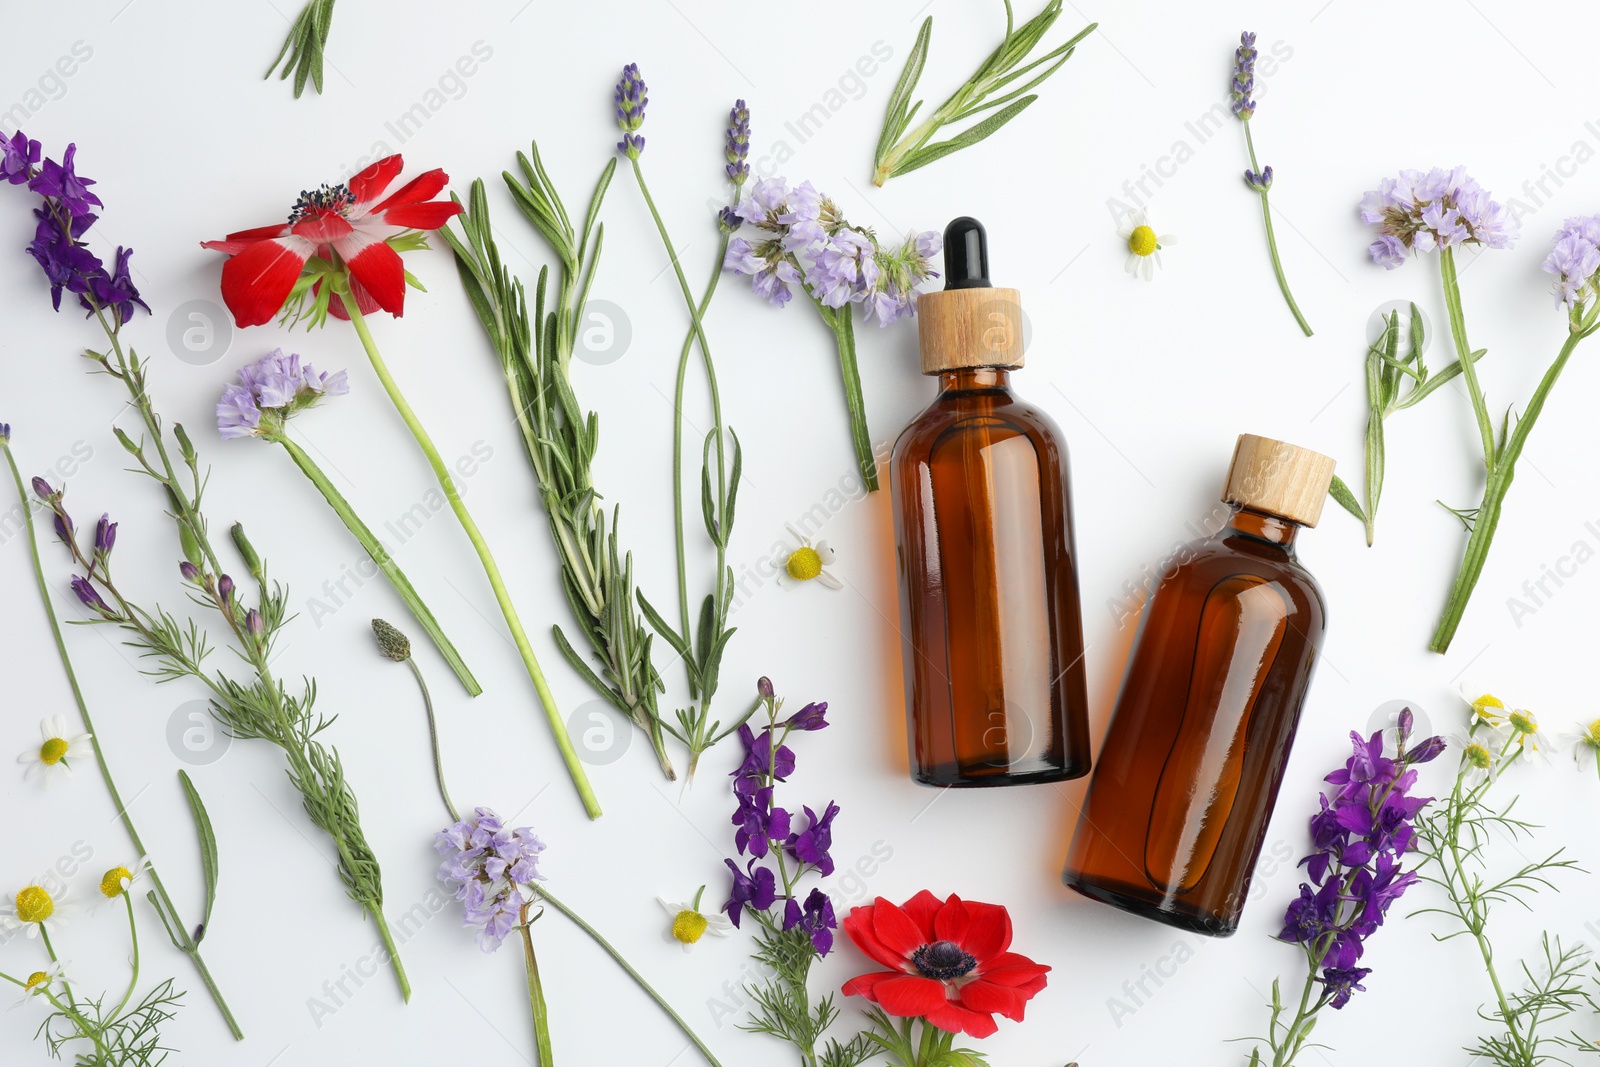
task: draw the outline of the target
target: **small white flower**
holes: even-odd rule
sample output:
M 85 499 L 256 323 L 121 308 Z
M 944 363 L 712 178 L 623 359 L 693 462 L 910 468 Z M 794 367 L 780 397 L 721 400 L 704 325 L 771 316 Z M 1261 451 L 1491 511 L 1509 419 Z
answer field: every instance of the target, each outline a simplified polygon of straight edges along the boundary
M 1498 697 L 1486 692 L 1474 697 L 1468 696 L 1464 689 L 1462 695 L 1464 701 L 1468 704 L 1470 713 L 1469 729 L 1475 730 L 1481 726 L 1496 730 L 1504 730 L 1508 725 L 1508 708 Z
M 1150 224 L 1147 212 L 1142 208 L 1130 217 L 1128 226 L 1118 230 L 1118 236 L 1123 239 L 1128 253 L 1125 269 L 1131 276 L 1152 282 L 1155 268 L 1161 265 L 1160 250 L 1177 242 L 1176 236 L 1169 234 L 1157 234 Z
M 836 554 L 825 541 L 819 541 L 814 545 L 808 540 L 799 536 L 791 530 L 798 547 L 773 559 L 779 583 L 787 587 L 796 586 L 813 580 L 830 589 L 839 590 L 843 588 L 843 583 L 826 569 L 835 562 Z
M 1506 714 L 1506 724 L 1510 731 L 1513 743 L 1516 747 L 1512 757 L 1519 755 L 1529 758 L 1536 756 L 1544 763 L 1549 764 L 1547 735 L 1542 732 L 1534 714 L 1526 709 L 1513 709 Z
M 29 938 L 38 937 L 41 927 L 49 934 L 57 931 L 77 910 L 76 905 L 68 901 L 66 889 L 54 894 L 38 884 L 31 884 L 0 901 L 0 932 L 8 933 L 24 927 Z
M 53 984 L 64 976 L 65 963 L 54 962 L 43 970 L 34 972 L 26 978 L 23 994 L 16 1003 L 20 1006 L 28 1001 L 31 997 L 49 992 Z
M 40 721 L 42 743 L 35 748 L 31 748 L 18 757 L 18 762 L 26 765 L 25 778 L 31 779 L 35 774 L 43 774 L 47 787 L 58 777 L 71 777 L 71 761 L 86 754 L 91 735 L 87 733 L 69 734 L 65 715 L 55 714 Z
M 720 912 L 707 915 L 698 910 L 700 898 L 704 891 L 703 886 L 693 904 L 671 902 L 658 896 L 658 903 L 673 918 L 666 934 L 667 940 L 680 944 L 684 951 L 689 952 L 707 934 L 719 937 L 728 937 L 734 929 L 731 921 Z
M 125 866 L 113 867 L 105 872 L 99 884 L 99 892 L 105 900 L 115 899 L 129 892 L 134 884 L 139 881 L 150 869 L 149 857 L 141 856 L 131 867 Z
M 1600 764 L 1600 717 L 1585 726 L 1580 725 L 1574 730 L 1563 733 L 1560 740 L 1562 747 L 1570 747 L 1575 761 L 1580 769 L 1593 768 Z
M 1469 788 L 1477 785 L 1486 779 L 1493 781 L 1498 777 L 1501 761 L 1500 756 L 1483 738 L 1475 737 L 1463 732 L 1456 732 L 1447 737 L 1448 747 L 1459 754 L 1460 772 Z

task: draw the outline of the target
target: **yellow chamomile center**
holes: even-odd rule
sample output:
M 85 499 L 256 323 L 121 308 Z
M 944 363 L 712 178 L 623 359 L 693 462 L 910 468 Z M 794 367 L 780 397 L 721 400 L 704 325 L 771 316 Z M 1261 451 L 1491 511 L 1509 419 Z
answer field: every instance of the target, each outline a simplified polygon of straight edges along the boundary
M 794 579 L 802 581 L 811 580 L 819 576 L 822 570 L 822 560 L 820 554 L 813 548 L 807 546 L 797 550 L 790 555 L 786 564 L 787 573 Z
M 39 754 L 40 761 L 47 765 L 54 765 L 60 762 L 67 754 L 69 747 L 68 742 L 60 738 L 52 738 L 45 741 L 40 747 Z
M 128 868 L 121 866 L 107 870 L 100 884 L 100 890 L 105 897 L 114 898 L 122 895 L 124 888 L 122 884 L 124 880 L 131 880 L 132 874 Z
M 1503 702 L 1493 695 L 1484 694 L 1472 702 L 1471 706 L 1475 721 L 1491 725 L 1498 724 L 1505 709 Z
M 36 971 L 29 976 L 25 984 L 25 992 L 31 993 L 40 987 L 46 984 L 50 980 L 50 976 L 44 971 Z
M 1511 727 L 1518 735 L 1529 735 L 1537 733 L 1538 725 L 1533 713 L 1523 710 L 1519 710 L 1511 713 L 1507 719 Z
M 1159 247 L 1156 233 L 1149 225 L 1141 225 L 1133 229 L 1128 239 L 1128 248 L 1133 254 L 1143 257 L 1152 255 Z
M 672 936 L 679 942 L 685 944 L 695 944 L 701 939 L 708 927 L 708 922 L 705 916 L 693 910 L 686 909 L 677 913 L 672 924 Z
M 1582 743 L 1586 744 L 1592 747 L 1600 748 L 1600 717 L 1589 724 L 1582 739 Z
M 1480 770 L 1487 770 L 1493 765 L 1493 756 L 1487 747 L 1480 743 L 1475 742 L 1467 746 L 1464 751 L 1463 756 L 1466 763 Z
M 26 887 L 17 893 L 15 900 L 17 918 L 24 923 L 42 923 L 54 913 L 55 907 L 54 902 L 48 892 L 41 887 L 35 885 Z

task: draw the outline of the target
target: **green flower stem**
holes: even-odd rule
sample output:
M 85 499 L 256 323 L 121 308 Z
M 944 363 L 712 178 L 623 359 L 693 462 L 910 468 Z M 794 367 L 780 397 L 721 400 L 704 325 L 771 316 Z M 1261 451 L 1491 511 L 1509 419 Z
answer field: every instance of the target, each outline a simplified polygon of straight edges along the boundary
M 1259 189 L 1265 231 L 1270 255 L 1279 288 L 1288 307 L 1306 337 L 1310 337 L 1314 333 L 1300 310 L 1290 290 L 1281 262 L 1275 238 L 1267 189 Z M 1252 171 L 1260 173 L 1253 142 L 1249 119 L 1244 121 L 1247 147 Z
M 853 322 L 853 309 L 849 304 L 837 309 L 829 309 L 813 296 L 812 303 L 834 334 L 838 351 L 841 373 L 851 425 L 851 434 L 858 468 L 869 493 L 879 489 L 876 460 L 873 455 L 857 358 Z
M 174 935 L 174 944 L 191 960 L 235 1040 L 242 1040 L 243 1033 L 201 956 L 198 943 L 190 937 L 152 861 L 116 785 L 69 655 L 44 574 L 27 493 L 14 456 L 7 442 L 0 441 L 0 450 L 5 453 L 22 507 L 28 515 L 27 530 L 35 578 L 60 659 L 98 766 L 120 820 L 136 852 L 147 859 L 149 876 L 163 921 Z
M 471 696 L 480 696 L 482 689 L 458 652 L 398 565 L 379 540 L 359 517 L 348 502 L 306 451 L 285 435 L 270 438 L 283 446 L 295 463 L 307 476 L 384 574 L 392 586 Z
M 131 973 L 128 986 L 121 1000 L 111 1014 L 113 1019 L 119 1016 L 131 998 L 138 981 L 140 966 L 140 957 L 137 930 L 130 893 L 125 891 L 120 894 L 125 902 L 130 931 L 131 953 L 130 967 Z
M 679 1014 L 621 954 L 594 928 L 548 891 L 544 886 L 540 884 L 537 888 L 538 896 L 555 908 L 581 929 L 607 952 L 668 1015 L 691 1041 L 712 1067 L 721 1067 L 719 1061 Z
M 1449 314 L 1463 376 L 1467 383 L 1481 431 L 1486 434 L 1486 482 L 1482 499 L 1472 524 L 1467 546 L 1446 605 L 1429 645 L 1431 651 L 1443 653 L 1448 650 L 1485 564 L 1515 472 L 1515 466 L 1553 388 L 1578 344 L 1596 330 L 1600 301 L 1579 321 L 1574 321 L 1567 340 L 1541 380 L 1515 426 L 1511 427 L 1497 454 L 1494 447 L 1493 431 L 1466 339 L 1459 288 L 1451 249 L 1445 249 L 1440 255 Z
M 443 770 L 437 723 L 433 703 L 423 675 L 414 658 L 408 656 L 406 662 L 410 667 L 418 684 L 424 703 L 428 725 L 433 762 L 435 775 L 441 799 L 453 823 L 461 821 L 459 812 L 448 793 Z
M 389 926 L 379 903 L 375 903 L 367 907 L 374 920 L 402 993 L 403 1002 L 408 1003 L 411 995 L 411 986 Z
M 488 546 L 462 500 L 448 468 L 388 370 L 359 307 L 347 290 L 339 294 L 379 380 L 429 462 L 455 514 L 475 549 L 518 650 L 539 697 L 566 768 L 590 818 L 599 818 L 602 810 L 579 760 L 548 685 Z
M 530 930 L 529 904 L 525 902 L 520 908 L 519 927 L 523 942 L 528 991 L 535 1037 L 537 1067 L 553 1067 L 553 1052 L 549 1026 L 549 1013 L 543 990 Z

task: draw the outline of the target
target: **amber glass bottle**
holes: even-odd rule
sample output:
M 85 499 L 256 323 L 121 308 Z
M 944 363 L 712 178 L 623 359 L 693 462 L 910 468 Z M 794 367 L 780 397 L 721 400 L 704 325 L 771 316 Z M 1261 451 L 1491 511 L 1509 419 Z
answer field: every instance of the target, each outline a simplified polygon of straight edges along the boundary
M 1064 881 L 1079 892 L 1156 920 L 1223 937 L 1235 931 L 1287 759 L 1325 626 L 1325 607 L 1318 583 L 1296 560 L 1294 541 L 1300 526 L 1315 526 L 1333 474 L 1332 459 L 1282 442 L 1241 435 L 1223 498 L 1232 508 L 1228 522 L 1214 536 L 1187 544 L 1167 561 L 1143 614 L 1122 686 L 1068 857 Z
M 1066 454 L 1053 421 L 1009 392 L 1009 371 L 1023 364 L 1021 311 L 1017 291 L 990 287 L 984 231 L 975 219 L 952 221 L 945 234 L 946 289 L 920 297 L 919 311 L 923 372 L 939 376 L 938 398 L 899 436 L 891 469 L 902 614 L 903 658 L 912 775 L 921 783 L 945 786 L 984 786 L 1055 781 L 1081 776 L 1089 770 L 1085 674 Z

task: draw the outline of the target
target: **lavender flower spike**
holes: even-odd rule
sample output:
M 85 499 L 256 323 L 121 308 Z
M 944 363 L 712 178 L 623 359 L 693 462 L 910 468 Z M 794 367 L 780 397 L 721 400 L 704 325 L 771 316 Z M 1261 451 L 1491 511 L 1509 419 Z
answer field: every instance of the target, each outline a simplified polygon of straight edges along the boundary
M 747 161 L 750 136 L 750 112 L 743 99 L 738 99 L 729 114 L 729 123 L 726 134 L 726 173 L 736 186 L 742 186 L 749 177 L 750 169 Z
M 637 64 L 631 63 L 624 67 L 614 93 L 618 126 L 623 132 L 623 137 L 616 147 L 633 160 L 637 160 L 645 145 L 645 139 L 636 133 L 642 126 L 648 101 L 647 87 L 641 76 Z
M 1240 38 L 1240 44 L 1236 50 L 1231 90 L 1232 111 L 1240 120 L 1248 121 L 1253 115 L 1256 105 L 1250 95 L 1254 87 L 1254 73 L 1257 50 L 1255 46 L 1256 33 L 1242 32 Z

